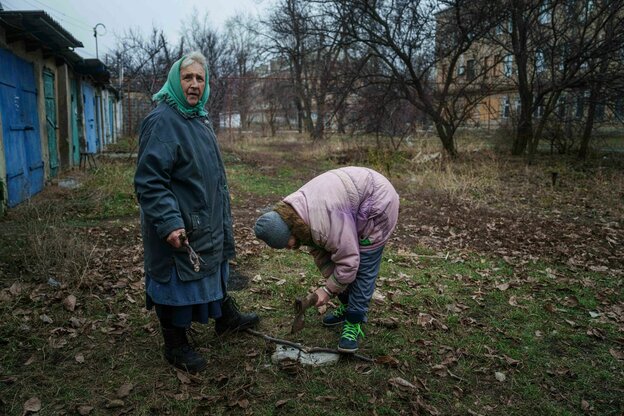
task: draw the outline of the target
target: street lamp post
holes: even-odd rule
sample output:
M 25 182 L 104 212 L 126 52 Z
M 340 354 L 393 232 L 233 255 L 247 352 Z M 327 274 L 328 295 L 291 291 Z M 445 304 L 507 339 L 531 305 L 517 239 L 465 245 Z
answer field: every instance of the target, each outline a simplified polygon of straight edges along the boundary
M 105 25 L 101 23 L 97 23 L 93 28 L 93 35 L 95 39 L 96 51 L 96 59 L 99 59 L 98 53 L 98 49 L 97 34 L 98 36 L 97 28 L 100 26 L 104 28 L 105 31 L 106 29 Z

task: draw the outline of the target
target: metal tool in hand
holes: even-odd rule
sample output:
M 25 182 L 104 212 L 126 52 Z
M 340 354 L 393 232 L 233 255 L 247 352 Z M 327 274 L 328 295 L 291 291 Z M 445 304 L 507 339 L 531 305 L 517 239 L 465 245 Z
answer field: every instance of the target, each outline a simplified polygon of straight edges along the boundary
M 311 293 L 305 298 L 297 298 L 294 303 L 295 318 L 294 318 L 291 329 L 291 334 L 298 332 L 304 327 L 305 323 L 305 313 L 307 309 L 315 305 L 318 301 L 318 297 L 316 293 Z
M 180 242 L 184 246 L 186 250 L 189 255 L 189 259 L 192 265 L 195 272 L 200 272 L 200 264 L 206 264 L 204 260 L 196 253 L 190 245 L 188 241 L 187 235 L 185 233 L 181 233 L 179 237 Z

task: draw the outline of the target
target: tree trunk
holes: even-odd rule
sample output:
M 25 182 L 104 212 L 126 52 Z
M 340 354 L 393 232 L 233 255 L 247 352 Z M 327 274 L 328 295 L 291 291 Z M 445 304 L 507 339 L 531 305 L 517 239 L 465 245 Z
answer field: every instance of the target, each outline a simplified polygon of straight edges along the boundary
M 582 137 L 581 136 L 580 146 L 578 154 L 578 158 L 583 160 L 587 158 L 589 151 L 589 144 L 594 123 L 596 106 L 596 89 L 592 89 L 589 99 L 587 117 L 586 119 Z
M 453 158 L 456 158 L 458 155 L 454 140 L 454 132 L 451 126 L 447 125 L 442 121 L 435 121 L 434 123 L 439 137 L 442 143 L 443 147 L 447 154 Z
M 517 155 L 515 156 L 521 155 L 525 152 L 527 144 L 531 136 L 531 132 L 532 128 L 524 123 L 522 125 L 518 125 L 516 137 L 514 139 L 512 150 L 512 155 Z
M 531 112 L 532 106 L 532 96 L 531 99 L 521 99 L 521 106 L 517 129 L 512 149 L 512 155 L 523 155 L 528 145 L 531 142 L 533 135 L 532 114 Z
M 546 104 L 544 107 L 544 111 L 541 118 L 538 123 L 535 131 L 530 139 L 529 144 L 529 150 L 527 159 L 527 163 L 530 165 L 533 164 L 539 143 L 545 129 L 549 118 L 554 112 L 555 108 L 560 96 L 561 96 L 561 91 L 555 92 L 546 100 Z
M 304 116 L 303 111 L 303 107 L 299 98 L 295 98 L 295 104 L 297 112 L 297 129 L 299 133 L 303 133 L 303 122 Z

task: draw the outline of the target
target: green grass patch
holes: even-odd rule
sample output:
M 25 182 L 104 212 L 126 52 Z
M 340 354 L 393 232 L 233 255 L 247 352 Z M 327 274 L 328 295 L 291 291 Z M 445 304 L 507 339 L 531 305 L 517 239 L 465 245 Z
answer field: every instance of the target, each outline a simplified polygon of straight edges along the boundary
M 283 197 L 295 191 L 302 185 L 296 177 L 293 169 L 287 167 L 279 169 L 274 175 L 268 175 L 261 173 L 261 170 L 242 164 L 230 164 L 227 168 L 229 182 L 234 198 L 239 191 L 245 195 L 251 194 L 264 197 L 271 196 L 276 198 Z
M 102 163 L 88 176 L 76 198 L 76 202 L 84 219 L 103 219 L 130 216 L 138 216 L 139 209 L 134 190 L 133 182 L 135 170 L 135 165 L 127 163 L 113 162 L 109 163 Z

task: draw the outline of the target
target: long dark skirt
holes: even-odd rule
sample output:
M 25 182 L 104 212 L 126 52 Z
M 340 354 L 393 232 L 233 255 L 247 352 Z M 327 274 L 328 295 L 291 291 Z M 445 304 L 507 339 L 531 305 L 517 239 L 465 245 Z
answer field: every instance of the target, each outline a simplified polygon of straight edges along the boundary
M 165 284 L 158 283 L 146 275 L 146 306 L 148 310 L 154 308 L 162 325 L 166 327 L 170 326 L 189 328 L 192 322 L 196 322 L 204 324 L 208 323 L 209 319 L 216 319 L 222 317 L 221 303 L 226 294 L 227 281 L 229 276 L 229 264 L 225 260 L 215 275 L 192 282 L 184 282 L 179 279 L 177 272 L 174 266 L 170 281 Z M 220 280 L 220 285 L 214 285 L 216 278 Z

